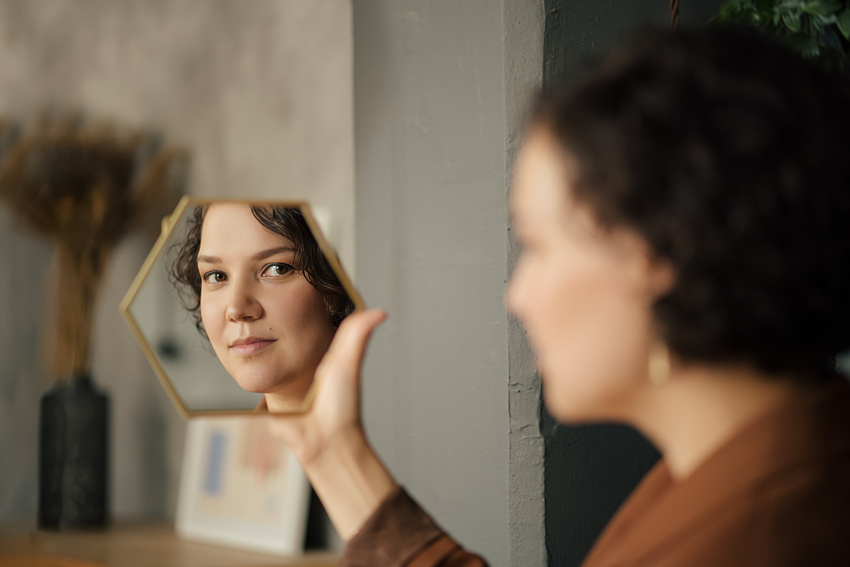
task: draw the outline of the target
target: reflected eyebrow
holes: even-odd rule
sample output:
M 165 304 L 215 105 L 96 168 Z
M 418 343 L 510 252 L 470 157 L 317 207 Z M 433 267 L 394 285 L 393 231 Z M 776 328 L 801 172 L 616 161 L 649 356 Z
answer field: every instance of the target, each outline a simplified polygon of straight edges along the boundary
M 280 253 L 295 253 L 295 248 L 289 245 L 278 247 L 261 251 L 255 254 L 251 259 L 256 260 L 262 260 Z
M 255 261 L 262 260 L 280 253 L 294 253 L 296 250 L 292 246 L 287 245 L 279 247 L 263 250 L 253 255 L 250 259 Z M 222 261 L 219 257 L 206 255 L 202 255 L 197 258 L 198 263 L 203 263 L 212 264 L 221 263 Z

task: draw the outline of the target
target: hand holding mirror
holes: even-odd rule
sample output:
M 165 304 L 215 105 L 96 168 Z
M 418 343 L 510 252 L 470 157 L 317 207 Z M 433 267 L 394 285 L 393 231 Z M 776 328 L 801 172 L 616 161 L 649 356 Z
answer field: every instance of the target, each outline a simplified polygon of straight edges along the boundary
M 148 359 L 176 406 L 186 416 L 305 411 L 312 397 L 313 375 L 343 318 L 364 306 L 320 231 L 307 203 L 291 202 L 219 201 L 184 198 L 171 216 L 163 220 L 163 231 L 122 303 L 122 311 Z

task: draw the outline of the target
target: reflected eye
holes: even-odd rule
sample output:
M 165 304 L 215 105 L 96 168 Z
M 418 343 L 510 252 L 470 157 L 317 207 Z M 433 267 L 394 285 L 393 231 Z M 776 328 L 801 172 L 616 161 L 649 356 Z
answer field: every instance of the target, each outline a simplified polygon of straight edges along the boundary
M 294 267 L 288 264 L 284 263 L 274 263 L 270 264 L 264 268 L 261 274 L 263 276 L 277 277 L 285 275 L 293 271 Z
M 223 283 L 227 279 L 226 275 L 222 272 L 218 270 L 213 270 L 206 273 L 202 276 L 203 281 L 210 284 L 214 284 Z

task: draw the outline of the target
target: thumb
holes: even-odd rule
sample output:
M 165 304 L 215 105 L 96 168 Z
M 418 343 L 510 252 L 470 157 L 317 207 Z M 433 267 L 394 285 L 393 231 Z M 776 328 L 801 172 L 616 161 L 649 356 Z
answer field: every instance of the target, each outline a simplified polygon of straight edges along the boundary
M 375 328 L 387 318 L 386 312 L 380 309 L 373 309 L 349 315 L 341 324 L 327 354 L 322 361 L 317 371 L 317 375 L 323 375 L 328 372 L 333 373 L 340 371 L 352 379 L 357 379 L 365 352 L 366 345 Z

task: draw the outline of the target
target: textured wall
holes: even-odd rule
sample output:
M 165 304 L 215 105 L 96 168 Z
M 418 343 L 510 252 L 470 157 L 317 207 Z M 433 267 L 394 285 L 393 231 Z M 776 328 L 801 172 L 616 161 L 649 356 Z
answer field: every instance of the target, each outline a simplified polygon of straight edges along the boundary
M 535 371 L 533 357 L 521 325 L 514 319 L 509 319 L 507 344 L 509 364 L 509 463 L 510 513 L 509 517 L 510 565 L 522 566 L 543 564 L 546 560 L 544 482 L 544 441 L 538 426 L 540 399 L 540 380 Z M 511 176 L 516 153 L 523 139 L 524 126 L 529 107 L 540 89 L 543 78 L 544 0 L 510 0 L 504 2 L 504 27 L 503 70 L 505 85 L 505 127 L 507 158 L 507 178 Z M 507 273 L 512 272 L 521 250 L 509 229 L 507 240 Z
M 529 0 L 428 1 L 424 0 L 359 0 L 354 3 L 356 184 L 357 190 L 358 279 L 367 302 L 386 308 L 390 316 L 373 341 L 364 372 L 365 422 L 374 445 L 400 480 L 452 535 L 496 565 L 543 565 L 542 441 L 537 428 L 538 383 L 520 332 L 505 313 L 502 296 L 513 253 L 510 243 L 506 200 L 511 156 L 518 141 L 528 97 L 539 87 L 542 73 L 542 3 Z
M 0 12 L 0 116 L 24 121 L 48 105 L 77 108 L 126 124 L 160 129 L 169 141 L 186 146 L 193 155 L 191 192 L 206 196 L 306 198 L 317 204 L 346 265 L 354 266 L 354 236 L 351 9 L 347 0 L 179 0 L 38 0 L 2 0 Z M 185 425 L 171 406 L 118 313 L 117 306 L 151 244 L 139 237 L 126 240 L 113 256 L 98 309 L 93 372 L 96 381 L 112 394 L 112 506 L 115 517 L 164 516 L 173 515 Z M 41 366 L 40 340 L 45 278 L 51 255 L 49 246 L 20 231 L 6 210 L 0 216 L 0 446 L 5 456 L 0 472 L 0 518 L 35 517 L 37 404 L 45 383 Z

